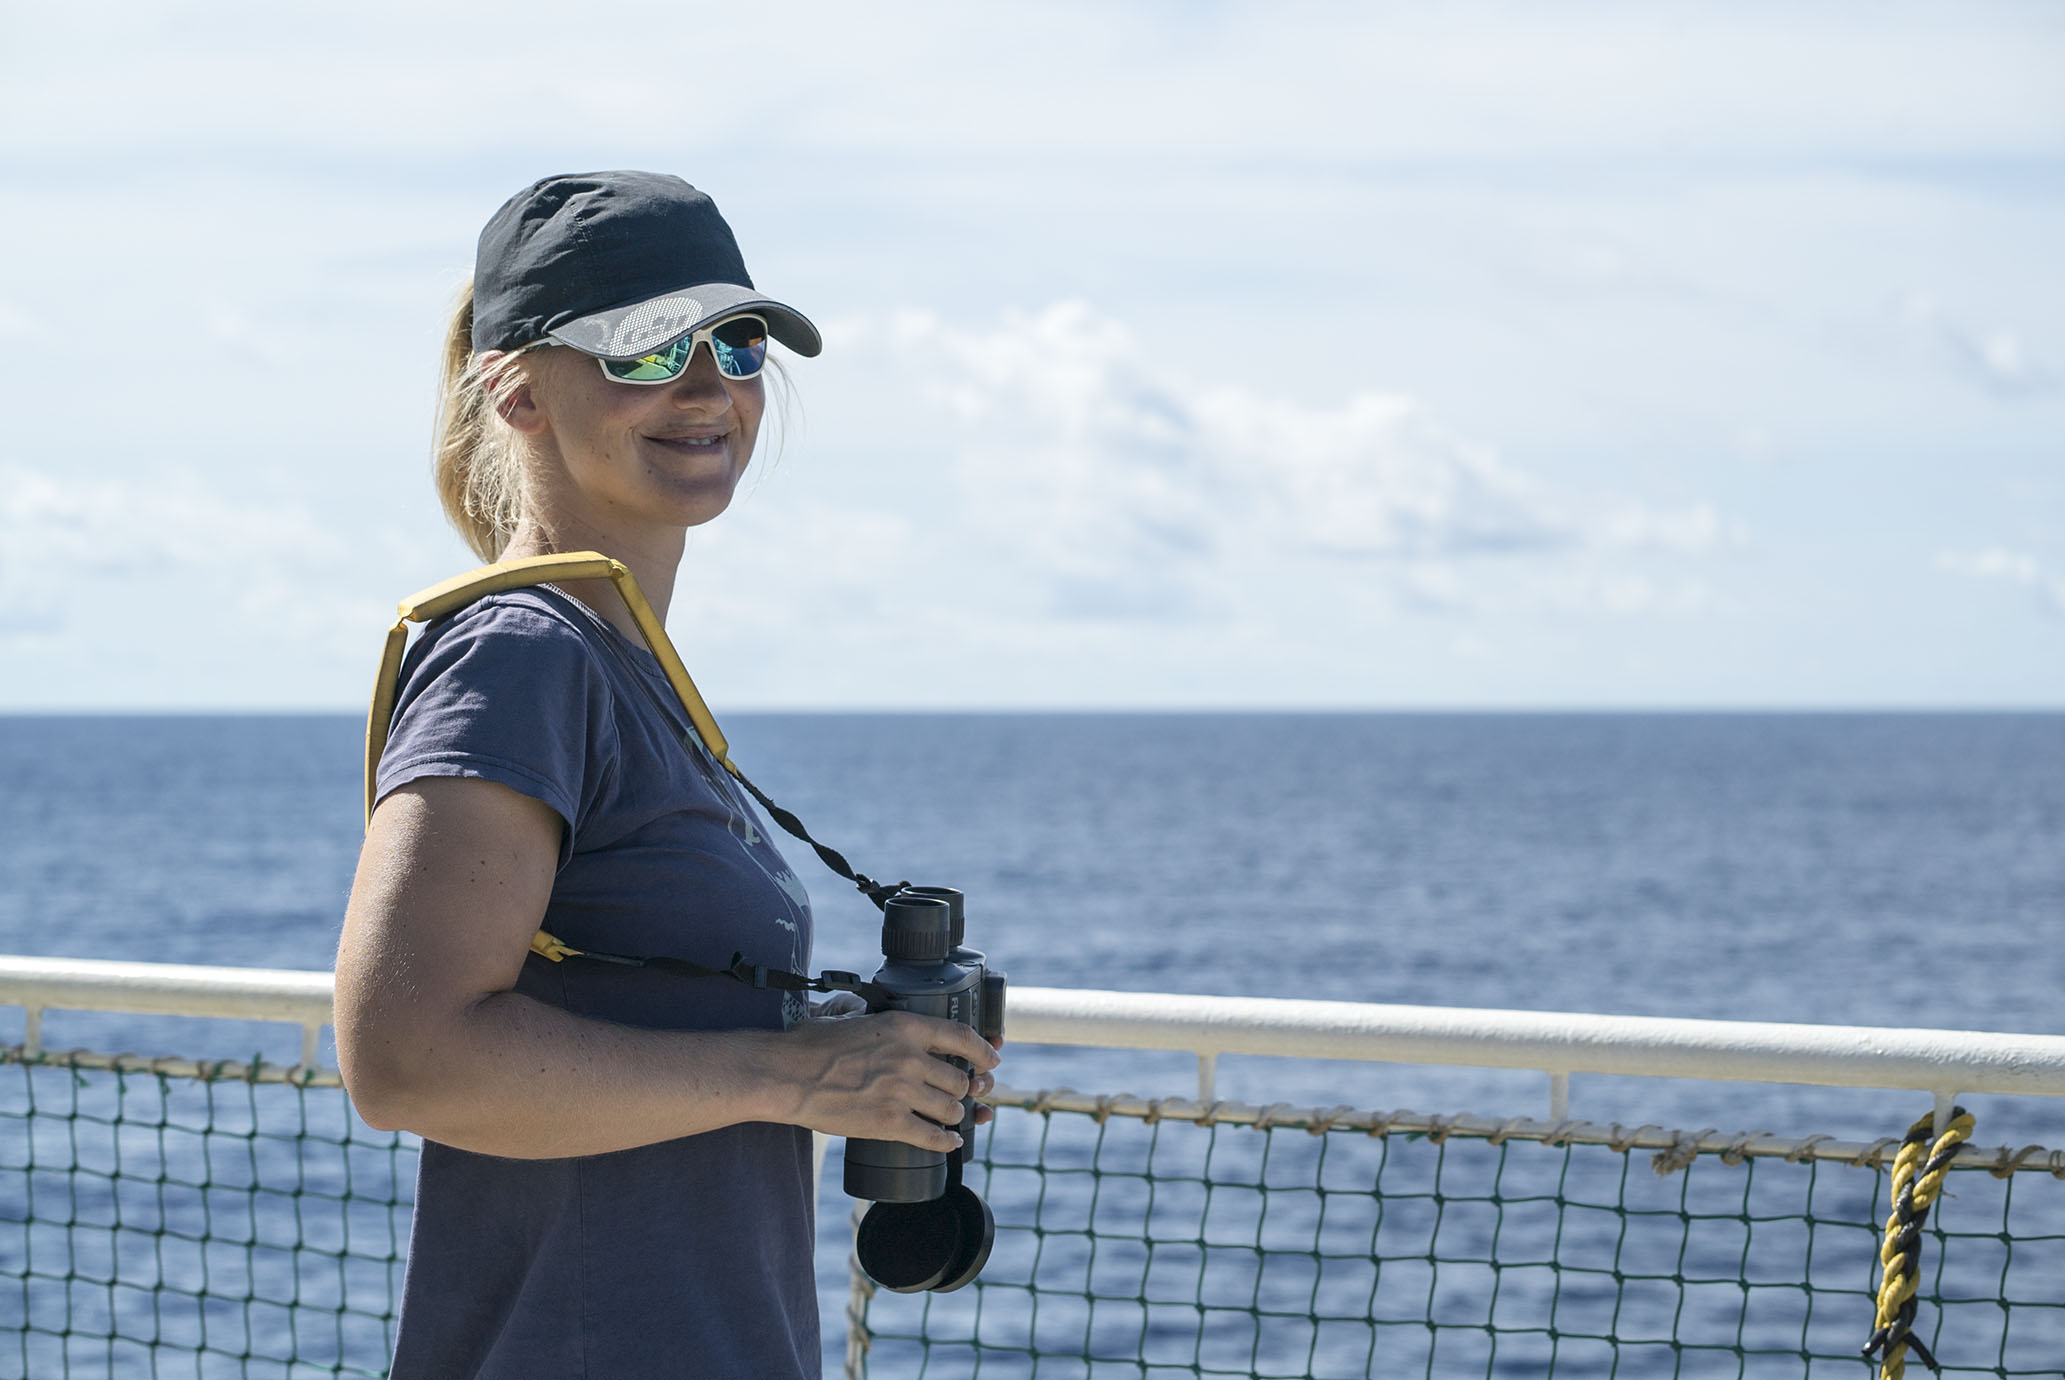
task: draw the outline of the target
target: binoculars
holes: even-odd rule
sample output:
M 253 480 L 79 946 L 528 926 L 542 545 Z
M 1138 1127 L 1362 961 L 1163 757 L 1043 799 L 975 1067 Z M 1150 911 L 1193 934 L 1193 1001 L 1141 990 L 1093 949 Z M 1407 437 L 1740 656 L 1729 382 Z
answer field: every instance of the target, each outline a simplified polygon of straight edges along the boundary
M 974 1098 L 963 1097 L 958 1152 L 929 1151 L 897 1141 L 849 1139 L 845 1149 L 844 1187 L 848 1195 L 871 1202 L 856 1230 L 855 1255 L 863 1271 L 881 1287 L 897 1292 L 950 1292 L 972 1282 L 987 1261 L 994 1238 L 994 1221 L 988 1205 L 962 1182 L 963 1168 L 974 1152 Z M 966 947 L 964 897 L 957 889 L 942 887 L 907 887 L 886 901 L 882 933 L 883 964 L 872 979 L 880 995 L 869 997 L 869 1011 L 903 1010 L 964 1023 L 994 1043 L 1002 1035 L 1007 975 L 986 966 L 983 953 Z M 949 1061 L 972 1073 L 964 1060 Z

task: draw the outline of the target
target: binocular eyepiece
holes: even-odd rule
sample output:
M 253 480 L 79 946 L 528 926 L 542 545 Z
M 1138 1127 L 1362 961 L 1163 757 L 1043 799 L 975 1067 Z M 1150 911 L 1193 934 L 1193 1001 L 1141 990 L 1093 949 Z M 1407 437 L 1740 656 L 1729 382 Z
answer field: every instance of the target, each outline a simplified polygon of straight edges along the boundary
M 963 1166 L 973 1157 L 974 1098 L 964 1097 L 958 1130 L 964 1142 L 958 1152 L 930 1151 L 896 1141 L 849 1139 L 845 1149 L 844 1187 L 848 1195 L 871 1202 L 856 1232 L 856 1258 L 876 1284 L 896 1292 L 952 1292 L 974 1279 L 988 1260 L 995 1229 L 990 1208 L 962 1182 Z M 902 1010 L 961 1022 L 994 1042 L 1002 1033 L 1007 975 L 987 967 L 982 953 L 966 947 L 963 893 L 947 887 L 907 887 L 886 902 L 882 933 L 883 964 L 872 981 L 888 998 L 870 998 L 869 1011 Z M 949 1061 L 972 1073 L 964 1060 Z

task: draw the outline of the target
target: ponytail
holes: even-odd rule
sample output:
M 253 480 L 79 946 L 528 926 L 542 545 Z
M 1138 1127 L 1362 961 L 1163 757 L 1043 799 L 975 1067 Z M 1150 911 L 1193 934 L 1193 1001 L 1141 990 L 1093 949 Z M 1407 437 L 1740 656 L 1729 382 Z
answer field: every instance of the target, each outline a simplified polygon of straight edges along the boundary
M 513 368 L 484 374 L 472 349 L 473 289 L 470 277 L 457 299 L 444 344 L 441 393 L 435 428 L 433 459 L 434 481 L 447 518 L 485 563 L 498 560 L 515 531 L 521 507 L 522 473 L 513 433 L 497 406 L 522 380 Z

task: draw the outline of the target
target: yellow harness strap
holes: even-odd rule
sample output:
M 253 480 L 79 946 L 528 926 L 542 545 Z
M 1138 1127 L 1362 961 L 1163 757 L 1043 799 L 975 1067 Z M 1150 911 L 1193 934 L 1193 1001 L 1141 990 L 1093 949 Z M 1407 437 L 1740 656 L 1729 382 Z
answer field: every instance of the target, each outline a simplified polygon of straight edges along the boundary
M 555 963 L 564 961 L 566 958 L 582 956 L 583 951 L 573 948 L 542 929 L 534 934 L 530 946 L 530 951 Z
M 441 582 L 400 601 L 397 619 L 387 633 L 368 714 L 364 774 L 364 807 L 368 825 L 376 802 L 377 769 L 391 728 L 410 623 L 423 623 L 450 613 L 490 594 L 558 582 L 606 578 L 612 581 L 649 649 L 654 653 L 693 727 L 712 756 L 735 777 L 740 773 L 728 757 L 728 744 L 654 611 L 625 564 L 596 552 L 577 552 L 511 560 L 488 565 Z M 531 950 L 555 962 L 581 953 L 541 930 L 532 940 Z
M 655 613 L 625 564 L 592 551 L 511 560 L 485 566 L 434 585 L 400 601 L 397 620 L 387 633 L 368 716 L 364 781 L 366 818 L 369 824 L 375 801 L 377 769 L 391 726 L 410 623 L 423 623 L 445 615 L 490 594 L 562 581 L 608 578 L 613 582 L 649 649 L 653 652 L 697 733 L 714 758 L 736 776 L 737 768 L 728 760 L 728 744 Z

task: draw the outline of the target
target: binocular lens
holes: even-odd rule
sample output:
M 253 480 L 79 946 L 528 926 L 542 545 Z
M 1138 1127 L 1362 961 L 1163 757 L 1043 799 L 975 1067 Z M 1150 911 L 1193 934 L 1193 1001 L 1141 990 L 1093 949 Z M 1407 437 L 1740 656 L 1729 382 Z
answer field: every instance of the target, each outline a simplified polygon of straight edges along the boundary
M 952 1292 L 976 1278 L 989 1256 L 994 1241 L 994 1220 L 988 1205 L 974 1192 L 957 1182 L 936 1199 L 914 1203 L 876 1203 L 866 1211 L 856 1232 L 855 1253 L 864 1272 L 879 1285 L 895 1292 Z

